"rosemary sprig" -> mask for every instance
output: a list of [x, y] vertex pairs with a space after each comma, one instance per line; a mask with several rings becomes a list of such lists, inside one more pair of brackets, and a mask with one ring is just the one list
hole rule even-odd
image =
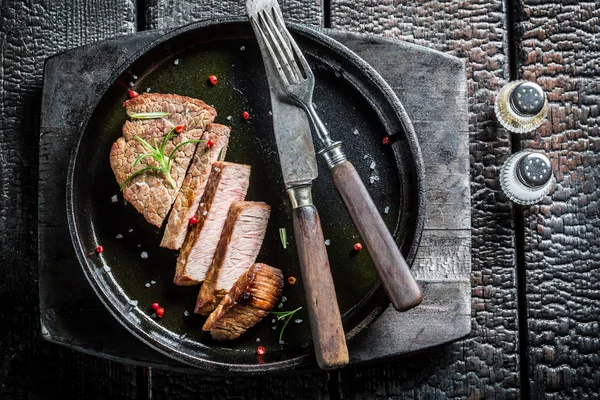
[[165, 154], [166, 145], [171, 138], [176, 137], [176, 134], [174, 134], [175, 128], [173, 128], [166, 134], [159, 148], [155, 138], [153, 147], [146, 140], [136, 135], [135, 139], [139, 141], [148, 152], [138, 156], [133, 165], [133, 169], [142, 160], [147, 157], [153, 158], [158, 164], [158, 166], [149, 166], [141, 169], [131, 174], [121, 185], [121, 192], [127, 182], [128, 182], [136, 176], [147, 171], [157, 171], [162, 172], [169, 183], [174, 189], [177, 185], [170, 175], [170, 171], [174, 155], [178, 149], [187, 144], [204, 142], [204, 140], [191, 140], [185, 141], [179, 144], [173, 149], [169, 155]]
[[129, 113], [129, 117], [133, 119], [154, 119], [163, 118], [169, 115], [169, 113], [167, 112], [153, 112], [141, 113], [137, 113], [131, 112], [133, 113]]
[[279, 228], [279, 233], [281, 242], [284, 249], [287, 249], [287, 233], [286, 228]]
[[225, 150], [227, 146], [223, 146], [220, 151], [217, 159], [218, 161], [222, 161], [223, 159], [224, 150]]
[[276, 316], [278, 321], [281, 320], [285, 319], [285, 322], [280, 331], [279, 340], [281, 343], [283, 333], [290, 320], [291, 320], [294, 314], [301, 309], [302, 309], [302, 307], [298, 307], [297, 309], [291, 311], [283, 312], [277, 312], [271, 311], [271, 315], [272, 314]]

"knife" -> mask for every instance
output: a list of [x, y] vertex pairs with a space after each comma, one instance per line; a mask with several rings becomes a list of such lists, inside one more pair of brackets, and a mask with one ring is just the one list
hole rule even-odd
[[323, 370], [341, 367], [347, 364], [349, 359], [343, 327], [318, 212], [312, 201], [312, 182], [318, 175], [316, 158], [308, 119], [304, 111], [296, 105], [284, 102], [285, 92], [278, 79], [278, 73], [256, 23], [257, 13], [267, 7], [272, 6], [273, 1], [257, 0], [248, 0], [246, 6], [262, 55], [270, 91], [274, 130], [284, 183], [292, 205], [294, 231], [308, 307], [308, 312], [317, 363]]

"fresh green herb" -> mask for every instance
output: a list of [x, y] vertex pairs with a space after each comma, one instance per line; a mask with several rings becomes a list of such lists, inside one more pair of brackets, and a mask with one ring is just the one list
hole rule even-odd
[[284, 249], [287, 249], [287, 235], [286, 228], [279, 228], [279, 233], [281, 242]]
[[223, 159], [224, 151], [226, 147], [225, 145], [224, 147], [222, 147], [219, 153], [218, 157], [218, 161], [222, 161]]
[[137, 113], [133, 113], [133, 112], [129, 114], [129, 117], [135, 119], [152, 119], [163, 118], [169, 115], [169, 113], [165, 112], [157, 112]]
[[271, 315], [272, 314], [276, 316], [278, 321], [281, 320], [285, 319], [285, 323], [281, 329], [279, 337], [279, 341], [281, 342], [283, 333], [287, 325], [292, 318], [295, 313], [301, 309], [303, 308], [301, 307], [291, 311], [283, 312], [277, 312], [271, 311]]
[[162, 172], [169, 183], [174, 189], [176, 185], [170, 174], [170, 170], [174, 155], [178, 149], [187, 144], [194, 143], [204, 142], [204, 140], [190, 140], [182, 142], [175, 147], [168, 156], [165, 153], [165, 149], [167, 144], [170, 139], [177, 136], [174, 132], [175, 128], [172, 128], [167, 134], [159, 147], [155, 138], [154, 141], [154, 146], [150, 145], [147, 141], [136, 135], [135, 139], [139, 141], [149, 152], [142, 154], [134, 161], [133, 168], [142, 160], [146, 157], [150, 157], [156, 160], [158, 167], [154, 166], [149, 166], [139, 170], [130, 175], [121, 185], [121, 191], [122, 191], [126, 183], [141, 173], [152, 170]]

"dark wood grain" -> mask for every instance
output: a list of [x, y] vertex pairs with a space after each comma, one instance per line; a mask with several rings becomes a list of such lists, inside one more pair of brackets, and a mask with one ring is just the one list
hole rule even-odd
[[362, 181], [353, 165], [346, 161], [331, 168], [331, 175], [334, 186], [340, 195], [364, 244], [377, 270], [378, 275], [394, 308], [399, 311], [405, 311], [417, 305], [422, 301], [423, 295], [405, 260]]
[[[246, 16], [245, 1], [239, 0], [208, 1], [204, 0], [181, 0], [177, 1], [161, 0], [146, 0], [146, 29], [169, 28], [178, 27], [195, 21], [226, 16]], [[323, 27], [323, 0], [281, 0], [279, 3], [286, 20], [319, 27]]]
[[[29, 2], [5, 1], [0, 3], [0, 103], [0, 215], [0, 301], [3, 305], [0, 313], [0, 398], [14, 399], [47, 398], [133, 398], [136, 394], [135, 368], [92, 357], [45, 342], [41, 338], [38, 301], [37, 274], [37, 169], [39, 130], [39, 114], [43, 65], [46, 57], [66, 49], [117, 35], [134, 32], [134, 6], [132, 1], [115, 1], [108, 2], [80, 1], [77, 7], [68, 8], [62, 1]], [[49, 213], [58, 205], [48, 204]]]
[[[519, 392], [519, 371], [513, 227], [511, 204], [499, 189], [498, 170], [511, 151], [510, 136], [497, 128], [493, 112], [494, 93], [508, 77], [504, 6], [502, 1], [439, 2], [430, 1], [377, 2], [365, 1], [331, 0], [331, 28], [378, 34], [431, 47], [466, 59], [466, 65], [470, 100], [468, 105], [470, 138], [472, 215], [472, 328], [470, 338], [437, 350], [430, 350], [421, 355], [346, 371], [340, 374], [340, 397], [344, 399], [461, 397], [484, 398], [515, 398]], [[418, 91], [419, 81], [393, 87], [402, 101], [422, 105], [406, 109], [417, 131], [430, 129], [434, 122], [443, 122], [444, 114], [441, 106], [439, 115], [423, 113], [440, 105], [443, 97]], [[453, 213], [460, 216], [461, 210], [459, 197], [445, 197], [452, 205], [441, 213], [428, 216], [424, 238], [435, 231], [427, 231], [427, 224], [444, 226], [445, 217]], [[425, 171], [445, 189], [457, 182], [440, 164], [429, 170]], [[442, 135], [436, 137], [436, 142], [421, 142], [422, 150], [435, 153], [444, 139]], [[375, 65], [391, 65], [389, 61], [370, 58], [366, 48], [360, 55]], [[413, 272], [427, 276], [427, 263], [414, 263]], [[452, 130], [447, 130], [445, 140], [452, 140]], [[441, 191], [436, 203], [445, 199]]]
[[529, 336], [529, 346], [526, 353], [529, 365], [528, 374], [531, 397], [537, 399], [597, 398], [600, 388], [600, 268], [600, 142], [598, 133], [600, 129], [600, 62], [600, 4], [596, 1], [569, 2], [550, 4], [546, 1], [519, 1], [516, 25], [518, 77], [538, 82], [547, 93], [549, 102], [548, 120], [538, 131], [523, 136], [522, 147], [545, 151], [551, 159], [557, 182], [555, 189], [539, 205], [523, 208], [525, 219], [525, 280]]
[[297, 244], [302, 280], [306, 295], [307, 307], [317, 363], [321, 369], [340, 368], [347, 364], [349, 359], [348, 352], [334, 285], [319, 216], [315, 206], [304, 206], [293, 210], [294, 237]]

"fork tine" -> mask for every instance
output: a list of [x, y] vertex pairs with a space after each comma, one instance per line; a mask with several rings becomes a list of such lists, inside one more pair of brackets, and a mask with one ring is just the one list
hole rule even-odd
[[[289, 45], [289, 33], [287, 30], [276, 9], [272, 8], [271, 10], [275, 17], [275, 21], [271, 18], [270, 13], [265, 13], [268, 21], [280, 42], [285, 52], [284, 56], [287, 55], [287, 58], [293, 72], [294, 76], [298, 81], [302, 81], [303, 77], [300, 68], [296, 62], [293, 52]], [[275, 22], [277, 21], [281, 22], [278, 24]]]
[[[257, 21], [255, 17], [251, 17], [251, 22], [257, 29], [260, 34], [263, 41], [269, 52], [277, 70], [282, 80], [285, 85], [290, 85], [281, 65], [278, 60], [277, 56], [270, 43], [265, 33], [261, 27], [259, 22]], [[258, 16], [260, 19], [260, 12]]]
[[[312, 76], [312, 71], [306, 59], [301, 51], [297, 45], [296, 41], [291, 37], [291, 35], [287, 29], [283, 29], [284, 33], [286, 34], [287, 40], [291, 45], [297, 58], [302, 66], [307, 79], [311, 79], [313, 75]], [[280, 26], [285, 27], [283, 20], [279, 13], [275, 12], [275, 17]]]
[[282, 49], [283, 41], [278, 39], [273, 32], [273, 28], [277, 31], [276, 27], [269, 25], [269, 15], [264, 11], [259, 13], [259, 17], [264, 26], [268, 39], [270, 39], [275, 48], [277, 53], [280, 56], [280, 60], [285, 68], [285, 70], [289, 75], [291, 84], [299, 83], [296, 76], [290, 64], [288, 59], [286, 58], [285, 53]]

